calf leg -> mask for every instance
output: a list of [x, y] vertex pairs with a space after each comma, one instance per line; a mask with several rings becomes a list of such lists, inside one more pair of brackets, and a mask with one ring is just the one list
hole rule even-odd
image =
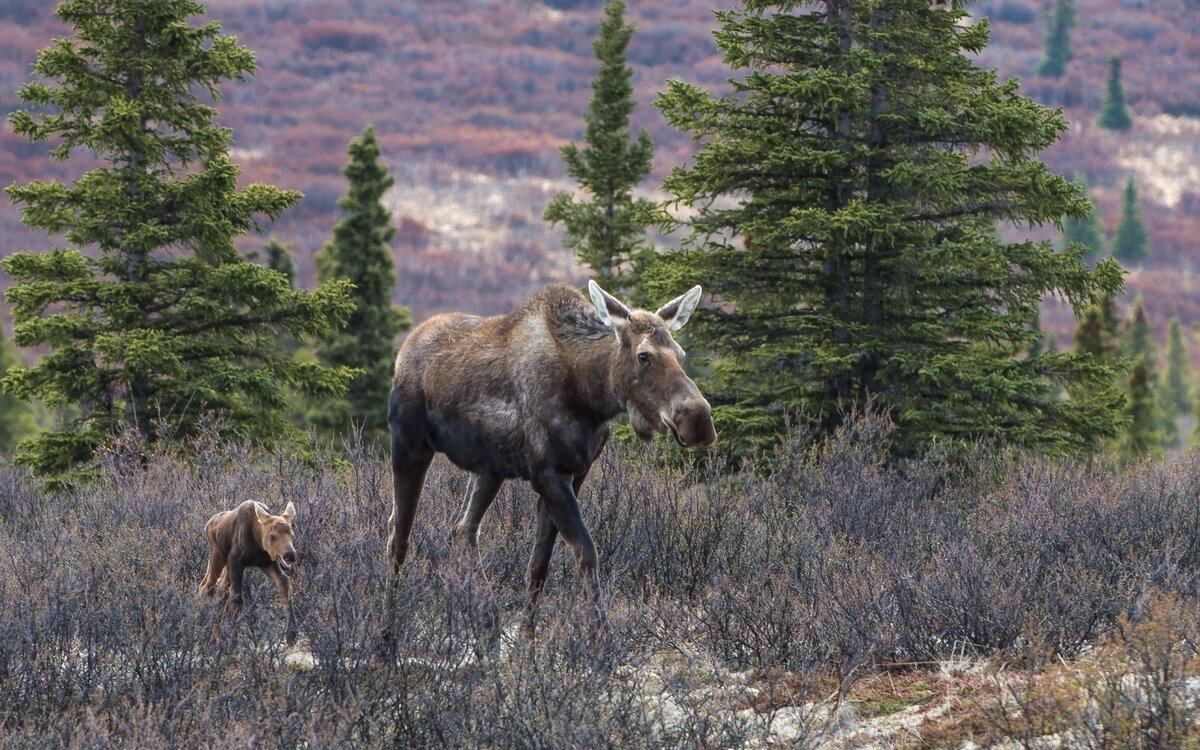
[[215, 594], [219, 579], [224, 572], [226, 565], [225, 555], [215, 546], [210, 546], [210, 556], [206, 572], [199, 586], [198, 596], [202, 598], [210, 598]]
[[504, 481], [501, 477], [489, 474], [471, 474], [459, 521], [455, 525], [452, 532], [455, 540], [464, 543], [473, 551], [477, 546], [477, 536], [479, 524], [497, 495]]
[[287, 620], [285, 628], [285, 640], [288, 645], [294, 644], [297, 634], [291, 595], [290, 580], [283, 574], [277, 563], [266, 568], [267, 575], [274, 584], [279, 595], [286, 605], [287, 613]]
[[242, 614], [244, 602], [243, 595], [243, 583], [244, 567], [242, 563], [236, 559], [229, 562], [227, 568], [229, 584], [229, 604], [235, 617], [238, 618]]

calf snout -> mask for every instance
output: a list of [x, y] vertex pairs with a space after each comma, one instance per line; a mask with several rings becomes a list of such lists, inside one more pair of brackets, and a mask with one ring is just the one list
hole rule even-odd
[[290, 572], [297, 561], [297, 554], [294, 548], [290, 546], [279, 553], [276, 559], [277, 563], [282, 570], [286, 572]]

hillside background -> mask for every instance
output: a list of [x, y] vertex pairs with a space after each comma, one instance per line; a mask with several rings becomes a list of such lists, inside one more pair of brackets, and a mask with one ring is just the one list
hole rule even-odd
[[[399, 279], [395, 301], [411, 306], [417, 320], [450, 308], [492, 313], [507, 309], [531, 288], [552, 280], [580, 281], [585, 275], [540, 215], [552, 194], [568, 189], [558, 146], [580, 138], [595, 65], [591, 47], [603, 0], [349, 0], [334, 4], [312, 0], [208, 0], [209, 14], [256, 53], [261, 70], [250, 82], [226, 85], [220, 120], [234, 131], [235, 155], [246, 182], [263, 181], [306, 193], [300, 205], [269, 229], [295, 248], [301, 287], [313, 284], [313, 255], [329, 237], [346, 184], [341, 174], [348, 141], [372, 123], [397, 181], [391, 200], [398, 231], [394, 247]], [[1161, 343], [1169, 317], [1178, 316], [1192, 333], [1200, 326], [1200, 73], [1200, 0], [1076, 0], [1075, 57], [1061, 80], [1035, 76], [1050, 0], [979, 0], [969, 6], [973, 14], [991, 19], [994, 39], [978, 62], [1022, 81], [1023, 91], [1050, 106], [1063, 106], [1072, 126], [1069, 134], [1042, 156], [1057, 172], [1086, 175], [1110, 236], [1118, 218], [1120, 192], [1129, 176], [1139, 188], [1152, 241], [1151, 257], [1128, 276], [1130, 295], [1140, 290]], [[685, 161], [693, 148], [687, 137], [670, 129], [651, 104], [668, 77], [684, 78], [719, 90], [729, 73], [712, 42], [712, 8], [732, 6], [728, 0], [630, 0], [630, 17], [638, 26], [629, 50], [638, 105], [633, 123], [650, 131], [658, 150], [647, 190], [654, 191], [670, 167]], [[19, 105], [15, 91], [29, 76], [35, 53], [63, 31], [48, 0], [0, 0], [0, 108], [5, 116]], [[42, 146], [29, 143], [0, 127], [0, 185], [37, 178], [70, 178], [87, 166], [85, 162], [50, 163]], [[1111, 54], [1123, 55], [1125, 92], [1136, 124], [1127, 134], [1094, 126]], [[0, 254], [48, 247], [51, 241], [22, 227], [17, 210], [0, 197]], [[1043, 323], [1067, 347], [1075, 324], [1069, 311], [1050, 302]], [[1040, 228], [1033, 236], [1055, 237], [1054, 228]], [[251, 238], [243, 249], [252, 250], [266, 238]]]

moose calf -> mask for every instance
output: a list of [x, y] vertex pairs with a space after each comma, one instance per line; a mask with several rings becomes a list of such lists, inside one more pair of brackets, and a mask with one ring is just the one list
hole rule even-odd
[[204, 532], [211, 548], [207, 571], [199, 586], [199, 596], [204, 599], [214, 596], [218, 587], [222, 589], [222, 603], [232, 594], [230, 604], [236, 617], [241, 615], [243, 605], [243, 575], [246, 567], [259, 567], [271, 579], [287, 607], [286, 642], [292, 644], [296, 637], [289, 576], [296, 562], [292, 522], [297, 512], [290, 501], [280, 516], [272, 515], [263, 504], [248, 499], [233, 510], [220, 512], [212, 516], [206, 524]]

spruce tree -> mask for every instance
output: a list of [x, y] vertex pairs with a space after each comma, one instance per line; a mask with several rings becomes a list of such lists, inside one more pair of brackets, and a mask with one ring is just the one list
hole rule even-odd
[[1105, 323], [1105, 318], [1102, 306], [1094, 303], [1085, 308], [1079, 324], [1076, 329], [1074, 339], [1076, 352], [1098, 362], [1105, 364], [1111, 364], [1115, 361], [1117, 353], [1117, 343]]
[[[1096, 437], [1116, 434], [1121, 396], [1111, 368], [1075, 352], [1024, 356], [1038, 334], [1028, 325], [1045, 295], [1058, 294], [1078, 308], [1122, 288], [1121, 270], [1108, 260], [1089, 271], [1081, 262], [1082, 247], [1056, 254], [1049, 243], [1001, 241], [993, 228], [1000, 221], [1037, 225], [1086, 214], [1087, 204], [1069, 181], [1050, 172], [1035, 156], [1059, 138], [1068, 125], [1060, 113], [1043, 108], [973, 62], [988, 40], [987, 23], [968, 23], [961, 7], [935, 11], [926, 0], [786, 2], [745, 1], [736, 9], [718, 12], [717, 44], [730, 64], [742, 73], [729, 96], [714, 96], [696, 86], [672, 80], [657, 102], [670, 123], [703, 143], [691, 166], [675, 169], [665, 184], [679, 202], [692, 207], [690, 250], [665, 256], [646, 279], [658, 297], [701, 281], [715, 301], [694, 320], [695, 353], [712, 352], [713, 375], [705, 385], [722, 427], [742, 442], [773, 439], [790, 413], [812, 421], [820, 433], [836, 429], [847, 408], [872, 403], [889, 410], [897, 426], [897, 452], [913, 453], [931, 444], [987, 438], [1059, 452], [1090, 449]], [[1087, 398], [1057, 399], [1058, 384], [1071, 384], [1090, 394]]]
[[284, 243], [272, 236], [264, 246], [263, 252], [266, 257], [266, 266], [282, 274], [290, 285], [294, 287], [296, 269], [294, 261], [294, 252], [291, 246]]
[[586, 115], [586, 147], [580, 148], [572, 143], [560, 149], [569, 175], [574, 178], [585, 195], [577, 200], [570, 192], [554, 195], [543, 215], [551, 224], [563, 223], [566, 244], [583, 264], [589, 267], [605, 287], [636, 297], [633, 269], [650, 250], [645, 243], [646, 226], [657, 222], [661, 212], [652, 200], [634, 197], [634, 190], [651, 170], [654, 149], [648, 133], [644, 129], [631, 139], [630, 118], [634, 110], [632, 71], [626, 64], [626, 49], [635, 28], [624, 21], [625, 0], [610, 0], [593, 47], [601, 66], [592, 84], [593, 95]]
[[1110, 67], [1106, 87], [1106, 92], [1102, 100], [1101, 109], [1097, 119], [1097, 124], [1104, 128], [1123, 131], [1131, 128], [1133, 123], [1127, 107], [1121, 80], [1121, 70], [1122, 64], [1120, 56], [1112, 56], [1110, 60]]
[[1153, 383], [1157, 378], [1157, 354], [1155, 345], [1152, 338], [1153, 331], [1146, 317], [1144, 301], [1140, 292], [1135, 299], [1127, 327], [1125, 347], [1127, 355], [1136, 362], [1140, 357], [1146, 368], [1149, 378]]
[[286, 420], [288, 388], [318, 396], [340, 392], [350, 373], [298, 363], [274, 350], [274, 327], [305, 335], [319, 335], [350, 310], [345, 285], [327, 285], [310, 294], [293, 291], [282, 275], [249, 262], [235, 249], [235, 237], [258, 228], [257, 215], [273, 219], [300, 199], [298, 193], [260, 184], [237, 188], [238, 171], [229, 158], [230, 132], [214, 122], [222, 81], [244, 79], [254, 71], [253, 54], [213, 23], [191, 24], [189, 18], [205, 13], [202, 5], [186, 0], [63, 0], [55, 13], [75, 34], [41, 51], [33, 68], [39, 80], [20, 87], [20, 97], [32, 108], [11, 114], [12, 129], [32, 142], [52, 141], [51, 158], [62, 160], [81, 150], [102, 163], [71, 184], [36, 181], [7, 188], [26, 225], [65, 236], [66, 247], [9, 255], [2, 264], [15, 283], [9, 290], [18, 345], [44, 347], [48, 353], [32, 368], [13, 368], [3, 382], [16, 396], [74, 407], [75, 415], [53, 430], [22, 443], [17, 458], [42, 475], [59, 475], [90, 459], [98, 448], [129, 427], [146, 443], [192, 434], [201, 421], [257, 442], [272, 442], [292, 432]]
[[394, 182], [387, 167], [380, 163], [381, 152], [373, 128], [369, 127], [348, 145], [349, 161], [343, 172], [348, 182], [348, 191], [337, 203], [346, 216], [334, 227], [332, 240], [317, 255], [318, 278], [325, 282], [340, 279], [351, 281], [354, 308], [344, 325], [320, 340], [316, 354], [325, 365], [353, 368], [359, 372], [350, 383], [345, 399], [328, 401], [313, 414], [313, 422], [331, 434], [341, 436], [354, 426], [361, 426], [365, 439], [379, 442], [387, 433], [387, 405], [396, 350], [396, 336], [412, 324], [408, 309], [394, 305], [391, 296], [397, 280], [391, 246], [395, 231], [390, 225], [391, 215], [381, 201]]
[[[19, 441], [28, 437], [32, 434], [34, 427], [31, 411], [28, 404], [0, 388], [0, 456], [11, 456]], [[18, 362], [11, 344], [0, 328], [0, 380]]]
[[1080, 192], [1088, 203], [1088, 214], [1081, 218], [1066, 216], [1063, 220], [1063, 249], [1068, 248], [1075, 243], [1083, 245], [1086, 249], [1083, 256], [1085, 260], [1095, 260], [1104, 253], [1104, 236], [1101, 218], [1097, 207], [1089, 192], [1086, 180], [1082, 175], [1077, 175], [1074, 181]]
[[1192, 376], [1182, 326], [1177, 318], [1172, 318], [1169, 326], [1166, 375], [1164, 381], [1164, 405], [1172, 415], [1192, 414], [1191, 382]]
[[1145, 362], [1139, 359], [1135, 363], [1130, 375], [1128, 385], [1128, 400], [1127, 411], [1128, 427], [1121, 449], [1122, 458], [1127, 461], [1158, 453], [1164, 441], [1158, 430], [1159, 422], [1148, 372]]
[[1144, 302], [1140, 293], [1136, 297], [1126, 329], [1125, 350], [1131, 361], [1143, 363], [1149, 385], [1149, 399], [1155, 424], [1154, 432], [1160, 445], [1173, 446], [1178, 443], [1178, 432], [1172, 411], [1169, 406], [1163, 403], [1159, 374], [1157, 370], [1157, 348], [1153, 340], [1153, 331], [1146, 317]]
[[1148, 256], [1150, 250], [1148, 234], [1142, 216], [1142, 212], [1133, 179], [1129, 178], [1123, 194], [1121, 215], [1112, 244], [1113, 257], [1126, 262], [1137, 262]]
[[1067, 64], [1072, 58], [1070, 31], [1075, 26], [1075, 13], [1073, 0], [1056, 0], [1052, 16], [1048, 25], [1044, 42], [1044, 55], [1037, 69], [1039, 75], [1058, 78], [1064, 74]]
[[[268, 239], [263, 249], [266, 267], [283, 275], [286, 279], [289, 287], [295, 289], [295, 274], [296, 270], [291, 246], [284, 243], [273, 236]], [[277, 348], [291, 355], [300, 350], [302, 341], [284, 327], [276, 327], [276, 342]], [[299, 420], [293, 417], [292, 422], [298, 426], [303, 425], [303, 420]]]

